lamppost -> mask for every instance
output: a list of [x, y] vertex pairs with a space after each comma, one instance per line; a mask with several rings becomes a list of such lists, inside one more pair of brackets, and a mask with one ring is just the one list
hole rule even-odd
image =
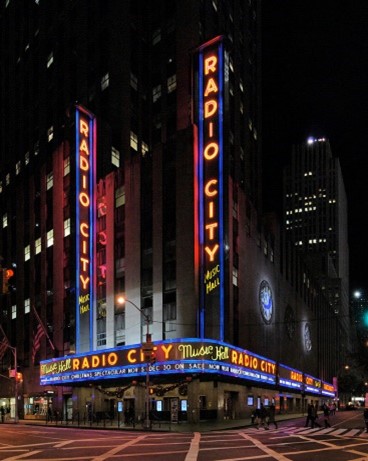
[[135, 307], [143, 316], [145, 320], [146, 324], [146, 341], [142, 345], [142, 350], [143, 350], [146, 363], [146, 376], [145, 399], [145, 412], [144, 429], [150, 429], [149, 404], [150, 397], [149, 392], [149, 369], [151, 354], [153, 350], [153, 345], [149, 331], [149, 322], [150, 320], [148, 315], [144, 313], [142, 309], [138, 307], [135, 303], [126, 298], [120, 295], [117, 299], [118, 304], [128, 303]]
[[17, 368], [18, 370], [17, 363], [17, 348], [13, 347], [8, 344], [8, 348], [11, 349], [12, 352], [14, 356], [14, 375], [15, 385], [14, 394], [15, 398], [14, 413], [15, 411], [14, 418], [15, 425], [18, 421], [18, 377]]

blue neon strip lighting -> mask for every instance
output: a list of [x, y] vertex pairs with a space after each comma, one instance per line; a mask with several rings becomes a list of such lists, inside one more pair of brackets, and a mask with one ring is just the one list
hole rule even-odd
[[90, 197], [89, 216], [89, 223], [90, 229], [89, 244], [90, 266], [89, 270], [90, 276], [90, 292], [91, 306], [89, 314], [89, 325], [90, 329], [89, 340], [89, 344], [90, 350], [93, 350], [93, 321], [94, 309], [92, 308], [95, 304], [94, 295], [94, 285], [95, 281], [94, 274], [94, 250], [95, 228], [95, 222], [94, 218], [95, 214], [94, 186], [95, 158], [95, 119], [90, 117], [89, 126], [89, 135], [90, 157], [89, 182], [89, 193]]
[[205, 295], [202, 286], [204, 278], [204, 255], [203, 251], [204, 243], [204, 190], [203, 192], [204, 180], [203, 153], [204, 145], [204, 129], [203, 106], [203, 53], [199, 53], [199, 60], [198, 64], [199, 68], [198, 89], [198, 103], [199, 109], [198, 118], [199, 122], [198, 139], [199, 146], [198, 151], [199, 158], [198, 161], [198, 175], [199, 185], [198, 189], [199, 207], [199, 227], [198, 231], [199, 237], [200, 259], [200, 269], [199, 273], [200, 281], [200, 314], [199, 318], [200, 322], [199, 329], [201, 339], [205, 338]]
[[80, 142], [79, 129], [79, 125], [80, 117], [78, 108], [76, 108], [76, 116], [75, 120], [76, 128], [76, 143], [75, 147], [76, 167], [76, 227], [76, 283], [76, 339], [76, 350], [79, 351], [80, 349], [80, 319], [78, 306], [78, 302], [80, 290], [80, 280], [79, 276], [80, 272], [80, 261], [79, 257], [80, 251], [80, 231], [79, 224], [80, 220], [79, 203], [80, 186], [79, 179], [79, 173], [80, 169], [79, 160], [79, 151], [78, 153]]
[[220, 327], [219, 338], [222, 342], [224, 339], [224, 316], [225, 288], [224, 276], [225, 274], [224, 259], [224, 186], [223, 157], [224, 159], [223, 132], [223, 106], [224, 84], [224, 55], [223, 57], [224, 48], [222, 42], [219, 48], [219, 93], [219, 152], [219, 163], [218, 167], [219, 173], [219, 242], [220, 274]]

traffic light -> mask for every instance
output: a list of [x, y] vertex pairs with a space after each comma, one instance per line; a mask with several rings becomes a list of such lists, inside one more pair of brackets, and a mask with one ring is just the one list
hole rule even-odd
[[7, 294], [9, 291], [9, 279], [14, 276], [14, 272], [12, 269], [0, 268], [0, 293], [3, 294]]

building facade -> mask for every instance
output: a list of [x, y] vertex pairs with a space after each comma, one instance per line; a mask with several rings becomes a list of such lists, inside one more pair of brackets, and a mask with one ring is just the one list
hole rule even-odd
[[310, 138], [304, 143], [293, 147], [291, 165], [284, 170], [284, 213], [286, 237], [304, 256], [324, 291], [335, 316], [338, 320], [339, 327], [339, 341], [335, 348], [339, 351], [340, 362], [336, 363], [336, 372], [342, 366], [345, 358], [351, 349], [351, 329], [349, 299], [349, 258], [347, 212], [347, 199], [339, 158], [333, 157], [329, 141], [324, 138], [316, 139]]
[[[49, 407], [70, 417], [131, 409], [142, 419], [148, 408], [174, 421], [246, 417], [261, 402], [275, 401], [279, 408], [301, 410], [307, 401], [334, 398], [331, 339], [336, 334], [331, 321], [321, 334], [320, 318], [329, 315], [330, 307], [307, 266], [294, 250], [285, 248], [276, 217], [262, 214], [260, 51], [260, 2], [237, 1], [169, 2], [164, 1], [94, 2], [4, 2], [1, 7], [2, 71], [0, 208], [2, 216], [0, 247], [3, 268], [13, 267], [15, 272], [1, 298], [1, 321], [6, 339], [15, 348], [24, 381], [18, 385], [19, 414], [25, 417], [43, 417]], [[1, 398], [15, 410], [10, 381]], [[12, 367], [11, 348], [2, 356], [2, 370]], [[35, 332], [41, 323], [44, 330], [35, 349]]]

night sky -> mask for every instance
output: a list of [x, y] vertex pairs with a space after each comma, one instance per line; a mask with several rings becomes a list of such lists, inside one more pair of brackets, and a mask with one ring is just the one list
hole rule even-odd
[[348, 200], [349, 246], [350, 250], [350, 283], [351, 291], [359, 287], [368, 294], [368, 245], [367, 241], [368, 213], [368, 0], [352, 0], [348, 2], [324, 0], [263, 0], [262, 7], [263, 39], [263, 140], [265, 180], [267, 185], [266, 208], [281, 211], [281, 169], [290, 159], [292, 145], [304, 142], [308, 136], [329, 138], [333, 156], [340, 159]]

